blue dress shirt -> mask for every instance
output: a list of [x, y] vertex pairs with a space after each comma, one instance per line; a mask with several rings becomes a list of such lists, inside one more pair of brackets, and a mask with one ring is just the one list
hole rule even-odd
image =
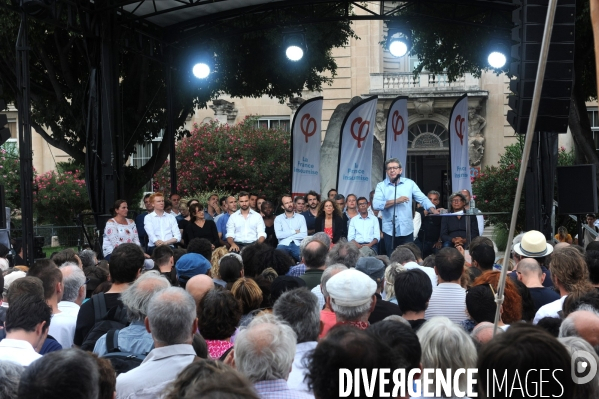
[[[397, 187], [397, 197], [405, 196], [409, 199], [408, 202], [395, 204], [396, 214], [396, 219], [395, 223], [396, 231], [396, 236], [406, 236], [413, 233], [413, 224], [412, 203], [413, 199], [426, 208], [424, 209], [436, 208], [427, 197], [411, 179], [400, 177]], [[373, 201], [373, 209], [382, 211], [382, 229], [385, 234], [393, 235], [393, 213], [394, 205], [385, 209], [385, 205], [386, 201], [394, 199], [395, 192], [395, 188], [388, 177], [385, 180], [377, 184]]]

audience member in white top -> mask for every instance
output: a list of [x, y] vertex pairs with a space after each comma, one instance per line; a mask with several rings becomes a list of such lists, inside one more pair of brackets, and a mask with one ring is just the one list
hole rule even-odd
[[438, 281], [437, 274], [433, 268], [419, 265], [413, 252], [409, 249], [400, 245], [391, 255], [390, 258], [391, 263], [398, 263], [408, 270], [419, 269], [426, 273], [430, 279], [434, 289], [438, 285]]
[[[52, 309], [52, 318], [57, 320], [49, 326], [49, 334], [65, 349], [72, 346], [72, 340], [74, 336], [75, 326], [73, 323], [73, 317], [68, 315], [61, 315], [62, 311], [58, 307], [58, 303], [62, 300], [64, 291], [63, 279], [63, 275], [59, 268], [50, 260], [38, 260], [34, 267], [30, 268], [28, 275], [39, 278], [42, 282], [44, 290], [44, 296], [47, 303]], [[75, 322], [77, 317], [75, 314]]]
[[180, 205], [181, 197], [179, 194], [171, 193], [169, 197], [170, 200], [172, 204], [172, 209], [170, 214], [176, 217], [177, 216], [181, 214], [179, 209]]
[[23, 366], [27, 366], [42, 356], [38, 352], [41, 348], [48, 334], [52, 311], [44, 299], [36, 295], [26, 293], [19, 296], [11, 302], [7, 312], [5, 324], [6, 334], [6, 338], [0, 341], [0, 360], [5, 360], [14, 362]]
[[234, 213], [230, 215], [229, 219], [226, 226], [227, 241], [230, 246], [230, 251], [239, 252], [242, 247], [256, 242], [261, 243], [266, 239], [265, 226], [262, 216], [250, 208], [249, 193], [243, 191], [239, 193], [238, 198], [240, 209]]
[[148, 355], [139, 367], [118, 376], [116, 387], [117, 399], [156, 398], [161, 397], [166, 386], [187, 366], [194, 361], [196, 355], [191, 343], [198, 326], [195, 301], [191, 295], [181, 288], [177, 287], [171, 287], [154, 294], [148, 305], [147, 315], [145, 322], [146, 329], [152, 334], [155, 348]]
[[287, 383], [290, 389], [303, 391], [312, 393], [304, 380], [307, 373], [304, 360], [308, 353], [316, 347], [318, 337], [320, 330], [320, 309], [316, 296], [310, 292], [305, 288], [300, 288], [283, 293], [275, 303], [273, 309], [273, 314], [289, 324], [297, 336], [297, 342], [296, 351], [291, 372], [287, 380]]
[[144, 228], [148, 237], [148, 253], [152, 253], [155, 246], [166, 245], [173, 245], [181, 240], [181, 235], [175, 216], [165, 213], [164, 209], [165, 205], [164, 201], [164, 197], [162, 193], [155, 193], [150, 196], [150, 200], [154, 206], [154, 211], [146, 216], [144, 220]]
[[588, 269], [585, 259], [576, 248], [570, 247], [566, 247], [555, 250], [551, 256], [549, 268], [554, 285], [559, 291], [560, 299], [542, 306], [537, 312], [532, 324], [537, 324], [542, 318], [547, 317], [560, 318], [563, 303], [569, 294], [581, 294], [594, 288], [590, 285]]
[[52, 321], [50, 329], [50, 333], [61, 345], [65, 349], [72, 348], [77, 318], [80, 307], [86, 295], [86, 278], [84, 272], [75, 264], [71, 262], [67, 262], [59, 268], [63, 276], [63, 292], [62, 299], [57, 306], [60, 312], [53, 315]]
[[428, 320], [436, 316], [445, 316], [455, 323], [459, 323], [467, 319], [465, 299], [466, 293], [459, 283], [464, 269], [464, 258], [458, 250], [450, 247], [440, 249], [436, 256], [434, 269], [437, 275], [439, 285], [433, 287], [433, 292], [427, 309], [424, 316]]

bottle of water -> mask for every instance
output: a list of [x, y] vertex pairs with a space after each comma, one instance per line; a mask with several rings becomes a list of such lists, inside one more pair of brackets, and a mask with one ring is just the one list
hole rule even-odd
[[469, 206], [470, 209], [469, 210], [471, 214], [475, 214], [476, 212], [475, 204], [475, 200], [472, 198], [471, 198]]

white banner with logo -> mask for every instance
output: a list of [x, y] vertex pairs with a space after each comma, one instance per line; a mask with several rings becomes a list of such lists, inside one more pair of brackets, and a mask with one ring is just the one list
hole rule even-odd
[[316, 97], [302, 103], [296, 112], [293, 120], [291, 138], [291, 153], [292, 157], [291, 170], [292, 194], [294, 197], [298, 195], [304, 195], [311, 190], [319, 192], [321, 183], [320, 170], [321, 124], [322, 119], [323, 97]]
[[454, 105], [450, 115], [449, 134], [451, 171], [451, 193], [466, 189], [472, 192], [471, 185], [468, 146], [468, 99], [465, 93]]
[[372, 188], [371, 176], [373, 143], [375, 124], [377, 100], [378, 96], [373, 96], [358, 103], [347, 113], [341, 128], [339, 157], [337, 179], [337, 192], [344, 195], [354, 194], [358, 197], [363, 196], [367, 198]]
[[401, 96], [394, 99], [389, 109], [386, 127], [385, 152], [385, 160], [392, 158], [397, 158], [400, 162], [403, 168], [405, 176], [406, 171], [408, 136], [408, 118], [407, 101], [408, 97]]

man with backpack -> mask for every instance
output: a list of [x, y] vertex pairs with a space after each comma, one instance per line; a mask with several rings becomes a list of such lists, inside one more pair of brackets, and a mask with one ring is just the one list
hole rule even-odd
[[[121, 295], [121, 300], [127, 311], [129, 326], [119, 330], [113, 329], [98, 339], [94, 348], [94, 353], [102, 356], [108, 353], [134, 354], [143, 357], [154, 348], [154, 343], [151, 335], [145, 328], [144, 321], [147, 315], [147, 308], [149, 301], [154, 294], [171, 286], [167, 279], [156, 272], [152, 271], [146, 273], [141, 276], [125, 291]], [[110, 335], [112, 339], [106, 339]]]
[[[112, 253], [109, 265], [109, 269], [112, 286], [109, 291], [94, 296], [82, 305], [78, 314], [74, 338], [74, 345], [86, 350], [93, 350], [96, 340], [112, 328], [124, 328], [128, 322], [121, 299], [121, 295], [140, 274], [145, 260], [144, 253], [138, 245], [131, 243], [120, 244]], [[100, 327], [100, 323], [104, 326], [103, 331], [93, 331], [96, 327]]]
[[118, 376], [116, 385], [117, 399], [126, 398], [147, 398], [162, 397], [164, 389], [176, 378], [179, 373], [196, 359], [196, 354], [191, 344], [198, 325], [195, 302], [192, 296], [183, 289], [176, 287], [171, 287], [157, 293], [150, 299], [145, 320], [145, 327], [152, 335], [155, 347], [148, 355], [140, 366]]

